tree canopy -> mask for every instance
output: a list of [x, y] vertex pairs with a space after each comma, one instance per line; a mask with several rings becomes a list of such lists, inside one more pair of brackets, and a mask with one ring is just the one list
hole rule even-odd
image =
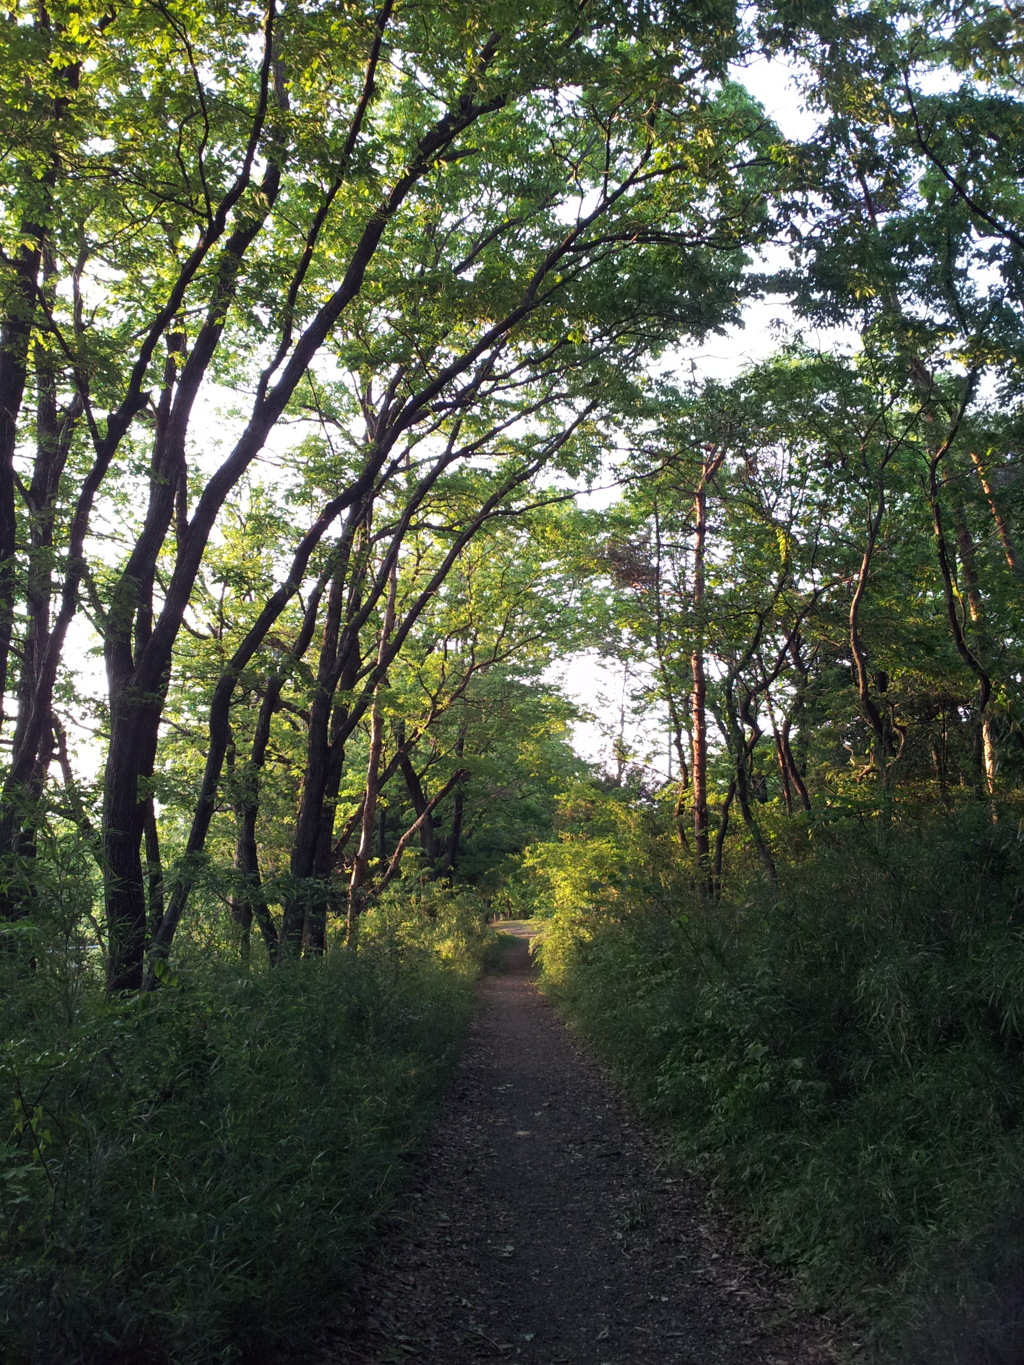
[[[534, 705], [563, 745], [565, 717], [539, 681], [546, 663], [588, 645], [649, 660], [647, 704], [665, 709], [675, 756], [676, 829], [710, 892], [720, 883], [733, 807], [771, 878], [776, 857], [757, 808], [777, 800], [794, 820], [852, 801], [870, 808], [925, 789], [1010, 797], [1019, 763], [1019, 189], [1014, 21], [1000, 7], [873, 4], [844, 8], [461, 3], [385, 4], [7, 6], [3, 137], [11, 152], [0, 232], [0, 669], [8, 753], [0, 819], [7, 921], [31, 917], [39, 831], [69, 819], [90, 842], [102, 880], [109, 989], [136, 990], [166, 956], [196, 888], [218, 880], [244, 932], [255, 914], [274, 955], [321, 951], [339, 913], [352, 937], [367, 894], [414, 866], [453, 876], [475, 802], [477, 833], [506, 823], [500, 792], [525, 789], [497, 717]], [[778, 353], [725, 382], [670, 376], [676, 348], [736, 325], [753, 297], [774, 297], [792, 320]], [[803, 142], [785, 138], [742, 85], [744, 63], [768, 58], [794, 74], [816, 126]], [[105, 751], [101, 801], [76, 769], [73, 734], [92, 710]], [[602, 469], [623, 480], [623, 497], [605, 516], [573, 513], [567, 500]], [[89, 701], [75, 670], [86, 630], [103, 643], [107, 696]], [[811, 344], [820, 326], [839, 328], [834, 345]]]

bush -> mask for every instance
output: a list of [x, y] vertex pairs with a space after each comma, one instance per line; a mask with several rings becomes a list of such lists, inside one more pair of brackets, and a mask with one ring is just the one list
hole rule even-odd
[[[944, 1282], [943, 1304], [998, 1297], [1004, 1337], [1006, 1293], [994, 1284], [1020, 1281], [1022, 1258], [1009, 1269], [992, 1251], [1006, 1236], [1006, 1209], [1021, 1207], [1017, 1188], [1024, 1151], [1024, 912], [1021, 846], [1013, 831], [973, 808], [957, 814], [811, 830], [808, 851], [782, 866], [778, 889], [750, 882], [716, 904], [696, 902], [680, 877], [651, 885], [657, 861], [634, 839], [629, 869], [604, 894], [592, 888], [570, 905], [573, 875], [584, 885], [593, 866], [585, 838], [532, 854], [533, 865], [561, 887], [542, 947], [548, 988], [653, 1116], [667, 1127], [683, 1157], [708, 1169], [753, 1217], [763, 1249], [800, 1271], [811, 1295], [820, 1303], [853, 1305], [876, 1326], [880, 1350], [895, 1350], [902, 1322], [924, 1322], [938, 1310], [933, 1285]], [[1004, 1359], [967, 1351], [962, 1361]]]
[[296, 1345], [340, 1298], [366, 1239], [402, 1184], [404, 1160], [428, 1124], [463, 1029], [475, 967], [465, 913], [446, 906], [430, 924], [396, 904], [372, 917], [358, 955], [343, 952], [254, 974], [216, 963], [184, 974], [154, 994], [119, 1004], [104, 1003], [93, 984], [68, 1016], [44, 1007], [47, 984], [37, 973], [16, 986], [8, 1013], [19, 1026], [0, 1054], [0, 1077], [9, 1122], [0, 1156], [0, 1222], [5, 1268], [0, 1294], [0, 1356], [8, 1362], [258, 1362], [285, 1341]]

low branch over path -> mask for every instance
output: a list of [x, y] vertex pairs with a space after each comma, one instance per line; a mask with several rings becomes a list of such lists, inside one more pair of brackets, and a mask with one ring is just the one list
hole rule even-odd
[[522, 1365], [836, 1365], [840, 1358], [835, 1329], [824, 1321], [798, 1317], [784, 1290], [764, 1268], [736, 1253], [723, 1220], [697, 1182], [684, 1174], [672, 1174], [650, 1139], [623, 1108], [603, 1075], [587, 1058], [530, 979], [528, 943], [522, 926], [508, 926], [520, 940], [506, 952], [505, 972], [483, 978], [471, 1036], [424, 1168], [413, 1211], [385, 1244], [362, 1284], [355, 1316], [343, 1338], [326, 1344], [315, 1365], [481, 1365], [503, 1359]]

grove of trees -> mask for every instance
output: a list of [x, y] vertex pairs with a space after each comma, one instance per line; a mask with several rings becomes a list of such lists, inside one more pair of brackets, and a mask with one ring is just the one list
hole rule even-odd
[[[143, 1167], [96, 1163], [120, 1116], [155, 1114], [187, 1149], [205, 1102], [195, 1077], [223, 1077], [241, 1126], [223, 1145], [254, 1144], [292, 1029], [307, 1055], [337, 993], [353, 1002], [334, 1043], [372, 1074], [374, 1047], [423, 1048], [438, 1076], [452, 1039], [439, 1003], [418, 1038], [387, 1011], [463, 989], [424, 964], [471, 960], [485, 909], [516, 903], [552, 913], [547, 970], [584, 1026], [664, 1036], [649, 1093], [672, 1092], [675, 1045], [761, 1059], [786, 1052], [765, 1000], [788, 999], [781, 976], [743, 996], [741, 961], [828, 963], [832, 993], [869, 1034], [885, 1013], [868, 988], [892, 966], [885, 1041], [911, 1066], [913, 1024], [962, 991], [961, 1025], [995, 1060], [988, 1093], [1005, 1135], [1021, 1126], [1018, 841], [1024, 759], [1023, 28], [1013, 7], [980, 0], [734, 5], [727, 0], [265, 0], [5, 0], [0, 24], [4, 190], [0, 205], [0, 949], [13, 1047], [4, 1064], [4, 1231], [19, 1271], [2, 1295], [14, 1360], [102, 1359], [101, 1338], [155, 1359], [213, 1359], [211, 1342], [237, 1341], [244, 1294], [227, 1271], [231, 1307], [146, 1309], [155, 1222], [123, 1258], [141, 1288], [133, 1310], [69, 1309], [78, 1236], [125, 1248], [123, 1228], [97, 1232], [118, 1179], [147, 1188]], [[574, 709], [551, 680], [551, 665], [590, 649], [644, 679], [633, 701], [668, 732], [671, 776], [624, 761], [616, 778], [587, 769], [568, 744]], [[736, 346], [747, 302], [768, 299], [782, 318], [775, 352], [714, 382], [683, 359], [710, 338]], [[797, 89], [809, 132], [787, 137], [743, 85], [744, 70], [765, 60]], [[280, 1022], [247, 1089], [241, 994]], [[855, 1080], [832, 1081], [827, 1020], [807, 1010], [822, 1048], [802, 1064], [838, 1105]], [[696, 1041], [681, 1028], [705, 989], [722, 1035]], [[668, 960], [680, 976], [648, 1020], [637, 1000]], [[916, 867], [943, 866], [955, 849], [958, 909]], [[883, 914], [848, 870], [870, 866], [894, 897]], [[600, 481], [619, 487], [606, 511], [576, 507], [576, 494]], [[737, 1077], [724, 1062], [701, 1093], [712, 1110]], [[279, 1101], [299, 1115], [325, 1081], [309, 1055], [308, 1095]], [[950, 1007], [935, 1046], [966, 1047]], [[727, 1149], [747, 1111], [708, 1140]], [[990, 956], [1002, 976], [965, 978]], [[814, 1260], [795, 1236], [779, 1254]], [[396, 1082], [395, 1105], [426, 1103]]]

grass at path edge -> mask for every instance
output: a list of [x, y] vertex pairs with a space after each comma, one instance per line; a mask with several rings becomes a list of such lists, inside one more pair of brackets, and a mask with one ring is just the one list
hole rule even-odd
[[872, 1358], [907, 1365], [1001, 1365], [1024, 1358], [1024, 1202], [1020, 1181], [1024, 1157], [1024, 852], [1014, 830], [995, 828], [983, 812], [967, 811], [900, 829], [851, 831], [818, 840], [814, 857], [782, 867], [777, 892], [750, 877], [716, 905], [696, 904], [682, 876], [653, 885], [654, 854], [623, 862], [613, 885], [596, 879], [586, 840], [552, 846], [548, 895], [554, 908], [540, 942], [544, 989], [688, 1163], [707, 1172], [746, 1219], [757, 1249], [799, 1274], [810, 1305], [853, 1318], [868, 1337]]
[[392, 905], [370, 920], [360, 953], [251, 973], [216, 961], [182, 971], [177, 985], [128, 1004], [111, 1005], [87, 988], [68, 1017], [51, 1007], [44, 980], [22, 983], [5, 1012], [12, 1039], [0, 1052], [0, 1088], [11, 1124], [0, 1147], [0, 1231], [5, 1267], [0, 1283], [0, 1357], [8, 1365], [257, 1365], [308, 1341], [340, 1302], [375, 1228], [402, 1190], [458, 1053], [487, 936], [475, 907], [457, 906], [427, 922]]

